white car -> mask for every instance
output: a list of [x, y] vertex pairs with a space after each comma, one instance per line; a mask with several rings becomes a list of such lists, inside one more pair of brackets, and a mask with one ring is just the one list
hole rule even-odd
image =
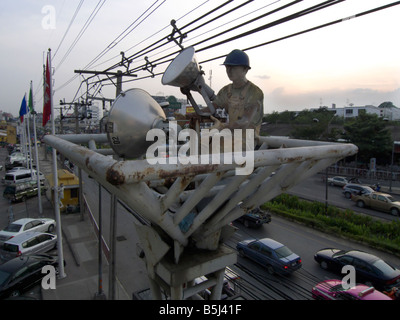
[[46, 232], [51, 233], [54, 231], [56, 224], [55, 220], [48, 218], [40, 218], [36, 219], [32, 218], [24, 218], [13, 222], [8, 225], [7, 227], [0, 231], [0, 245], [1, 245], [10, 238], [14, 237], [19, 234], [29, 231]]

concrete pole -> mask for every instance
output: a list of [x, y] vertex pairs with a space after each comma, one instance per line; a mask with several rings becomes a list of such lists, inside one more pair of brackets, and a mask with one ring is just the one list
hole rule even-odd
[[[62, 242], [62, 236], [61, 221], [59, 203], [58, 183], [57, 160], [56, 150], [53, 146], [52, 151], [52, 164], [53, 180], [54, 188], [53, 192], [54, 196], [54, 203], [56, 226], [57, 241], [58, 263], [59, 273], [58, 278], [61, 279], [65, 278], [66, 276], [64, 269], [63, 247]], [[52, 79], [51, 50], [49, 49], [48, 55], [48, 59], [49, 63], [48, 67], [50, 71], [50, 83], [48, 84], [50, 87], [51, 115], [52, 135], [55, 135], [55, 116], [53, 102], [53, 90]]]
[[116, 274], [115, 270], [116, 252], [116, 243], [115, 239], [116, 235], [116, 225], [117, 197], [113, 194], [111, 194], [111, 199], [110, 222], [110, 249], [111, 253], [110, 257], [109, 278], [109, 300], [115, 300], [115, 292]]

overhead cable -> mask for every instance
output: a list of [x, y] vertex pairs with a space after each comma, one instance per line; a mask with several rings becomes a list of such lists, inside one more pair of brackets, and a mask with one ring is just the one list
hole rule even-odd
[[[150, 45], [145, 48], [126, 58], [128, 60], [132, 60], [158, 49], [163, 46], [171, 42], [168, 39], [169, 35], [168, 35]], [[233, 1], [234, 0], [229, 0], [216, 7], [204, 14], [200, 17], [180, 28], [180, 30], [182, 30], [191, 25], [192, 23], [196, 22], [217, 11], [224, 7]], [[120, 63], [117, 63], [112, 66], [104, 70], [104, 71], [108, 71], [120, 66]], [[153, 47], [161, 42], [166, 40], [167, 41], [163, 43], [152, 49], [149, 48]]]
[[[359, 17], [389, 8], [400, 4], [400, 0], [392, 3], [379, 7], [372, 9], [350, 16], [339, 19], [323, 24], [314, 27], [298, 32], [282, 37], [262, 43], [249, 47], [243, 49], [243, 51], [246, 51], [264, 46], [287, 39], [313, 31], [343, 22]], [[204, 63], [215, 60], [225, 57], [225, 55], [214, 57], [215, 58], [205, 60], [198, 63]], [[134, 80], [140, 80], [139, 79]]]
[[57, 54], [59, 49], [63, 42], [71, 27], [78, 13], [79, 12], [84, 1], [85, 0], [81, 0], [76, 9], [72, 18], [58, 46], [53, 56], [53, 60], [55, 58]]
[[[290, 38], [320, 29], [353, 19], [370, 14], [376, 12], [393, 7], [400, 4], [400, 0], [392, 3], [379, 7], [372, 9], [353, 15], [342, 18], [326, 23], [298, 32], [266, 42], [242, 49], [244, 51], [246, 51], [264, 46], [283, 40]], [[205, 63], [225, 57], [227, 55], [223, 55], [215, 57], [202, 61], [200, 61], [199, 64]], [[144, 79], [149, 78], [149, 76], [139, 77], [134, 79], [123, 81], [124, 84], [129, 82], [136, 81]], [[163, 75], [163, 72], [161, 72], [154, 75], [157, 76]]]
[[57, 70], [60, 67], [69, 55], [80, 39], [86, 31], [89, 26], [96, 16], [106, 1], [107, 0], [100, 0], [92, 12], [82, 28], [69, 48], [57, 66]]

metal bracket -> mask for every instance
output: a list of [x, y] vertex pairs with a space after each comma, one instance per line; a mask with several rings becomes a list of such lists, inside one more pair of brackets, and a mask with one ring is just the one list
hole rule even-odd
[[129, 71], [129, 69], [131, 61], [126, 58], [124, 53], [122, 50], [120, 53], [122, 57], [121, 56], [121, 60], [120, 65], [125, 67], [126, 69], [127, 74]]
[[153, 70], [157, 65], [155, 64], [153, 64], [149, 61], [147, 56], [145, 58], [146, 64], [142, 69], [142, 70], [146, 70], [150, 73], [151, 73], [153, 79], [155, 76]]
[[[177, 28], [175, 19], [170, 21], [171, 25], [173, 28], [173, 30], [170, 36], [166, 38], [169, 40], [167, 41], [173, 41], [182, 49], [184, 49], [183, 45], [182, 47], [183, 38], [184, 40], [187, 36], [187, 34], [180, 31], [181, 30]], [[175, 33], [179, 33], [179, 37], [175, 38], [174, 37]], [[179, 38], [179, 42], [178, 40]]]

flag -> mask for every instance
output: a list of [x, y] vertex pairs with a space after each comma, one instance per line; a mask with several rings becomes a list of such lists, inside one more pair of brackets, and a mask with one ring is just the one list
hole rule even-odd
[[27, 107], [25, 93], [21, 104], [20, 111], [19, 110], [20, 120], [22, 124], [24, 117], [25, 114], [27, 114]]
[[32, 83], [31, 81], [29, 96], [28, 101], [28, 105], [30, 113], [33, 113], [34, 112], [33, 101], [32, 87]]
[[45, 70], [44, 89], [44, 95], [43, 116], [43, 120], [42, 124], [43, 126], [44, 127], [50, 118], [51, 114], [51, 102], [50, 83], [51, 79], [50, 78], [49, 60], [49, 56], [47, 56], [47, 62]]

